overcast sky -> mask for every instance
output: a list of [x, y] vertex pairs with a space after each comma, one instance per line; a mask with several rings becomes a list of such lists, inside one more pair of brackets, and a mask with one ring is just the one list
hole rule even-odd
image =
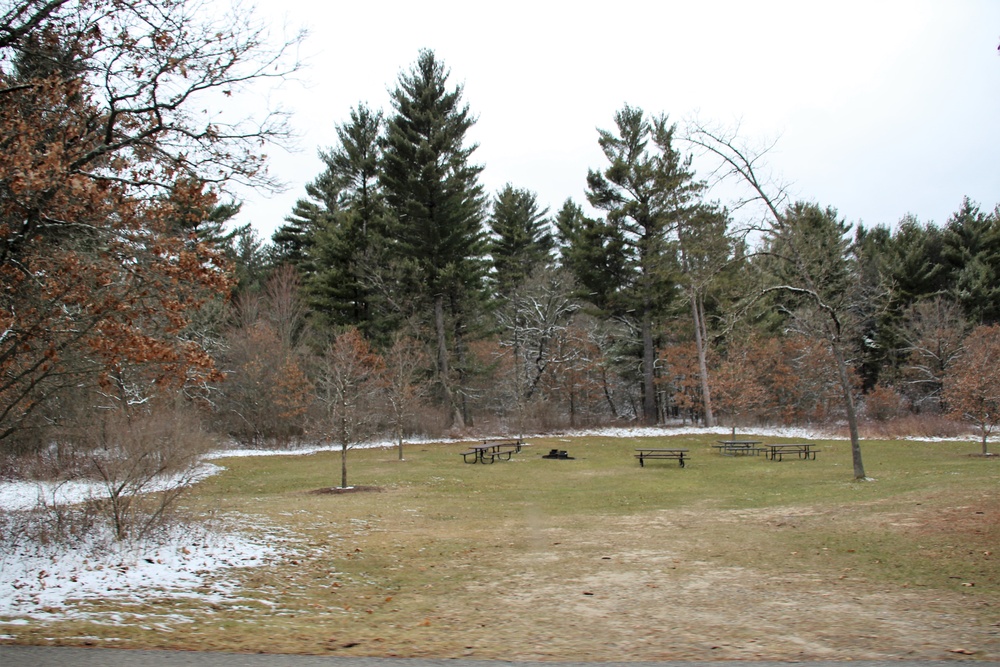
[[[601, 3], [510, 0], [484, 3], [432, 0], [369, 0], [362, 2], [299, 0], [258, 0], [257, 11], [279, 34], [283, 25], [310, 31], [301, 51], [306, 64], [298, 82], [287, 83], [274, 95], [293, 115], [292, 122], [299, 135], [297, 153], [271, 149], [271, 173], [287, 183], [287, 192], [272, 197], [248, 193], [239, 223], [251, 222], [267, 240], [323, 168], [316, 152], [336, 145], [335, 128], [360, 101], [390, 113], [389, 94], [402, 70], [409, 70], [422, 48], [431, 48], [450, 70], [450, 84], [464, 86], [464, 99], [478, 118], [469, 138], [480, 145], [473, 160], [486, 167], [480, 180], [491, 195], [507, 183], [533, 191], [554, 214], [568, 197], [583, 205], [586, 172], [606, 166], [597, 144], [597, 128], [613, 128], [613, 114], [626, 103], [652, 114], [666, 113], [680, 124], [690, 117], [726, 124], [741, 123], [741, 136], [752, 142], [778, 139], [767, 164], [796, 198], [836, 207], [847, 221], [893, 225], [907, 212], [942, 225], [966, 195], [991, 210], [1000, 200], [1000, 0], [676, 1], [613, 0]], [[707, 163], [698, 174], [707, 178]]]

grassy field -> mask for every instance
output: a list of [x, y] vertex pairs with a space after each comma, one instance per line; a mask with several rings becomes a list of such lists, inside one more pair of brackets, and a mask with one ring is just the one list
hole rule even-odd
[[[89, 605], [86, 620], [67, 620], [21, 632], [17, 641], [126, 646], [325, 654], [522, 660], [817, 659], [949, 658], [1000, 659], [1000, 568], [995, 550], [1000, 543], [1000, 461], [973, 456], [976, 444], [869, 441], [862, 446], [870, 482], [854, 482], [848, 442], [822, 440], [816, 461], [722, 456], [710, 447], [717, 436], [538, 438], [508, 463], [463, 464], [460, 444], [412, 445], [401, 462], [395, 450], [350, 450], [349, 482], [359, 487], [352, 493], [329, 493], [339, 480], [339, 453], [222, 459], [226, 471], [199, 484], [186, 501], [191, 511], [239, 519], [280, 539], [284, 555], [269, 566], [242, 570], [239, 589], [215, 603], [183, 599]], [[689, 466], [653, 461], [641, 469], [633, 455], [639, 445], [690, 448]], [[552, 448], [567, 450], [573, 461], [540, 458]], [[120, 620], [115, 625], [96, 620], [102, 613]]]

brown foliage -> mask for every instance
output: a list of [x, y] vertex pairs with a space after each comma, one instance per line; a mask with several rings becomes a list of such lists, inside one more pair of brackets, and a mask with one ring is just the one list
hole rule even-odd
[[304, 417], [312, 400], [313, 387], [305, 372], [301, 361], [295, 352], [283, 346], [281, 337], [267, 321], [259, 320], [233, 330], [228, 337], [228, 346], [223, 358], [226, 370], [226, 381], [223, 386], [224, 395], [219, 404], [220, 417], [227, 432], [241, 442], [248, 445], [259, 446], [270, 440], [285, 441], [301, 434]]
[[[714, 373], [710, 376], [713, 400], [716, 410], [727, 417], [731, 426], [735, 427], [741, 419], [755, 414], [759, 416], [768, 410], [770, 395], [765, 384], [764, 365], [768, 361], [767, 353], [762, 341], [758, 337], [742, 341], [734, 341], [726, 355], [718, 364]], [[778, 374], [779, 368], [773, 368], [772, 380], [781, 380]]]
[[660, 349], [658, 365], [661, 369], [657, 382], [659, 390], [667, 393], [670, 406], [681, 412], [685, 417], [690, 415], [693, 420], [704, 411], [701, 389], [697, 351], [694, 342], [669, 344]]
[[864, 414], [868, 419], [880, 422], [887, 422], [900, 416], [905, 411], [905, 401], [895, 389], [883, 383], [879, 383], [864, 397]]
[[842, 394], [829, 347], [825, 342], [798, 335], [782, 338], [755, 337], [732, 341], [725, 356], [716, 363], [711, 378], [713, 400], [721, 414], [727, 416], [732, 424], [751, 422], [773, 422], [785, 424], [808, 421], [823, 422], [841, 414]]
[[979, 427], [982, 437], [982, 454], [988, 454], [988, 439], [992, 431], [1000, 422], [1000, 325], [977, 327], [963, 340], [963, 353], [948, 369], [944, 382], [944, 396], [952, 414], [971, 421]]
[[214, 379], [212, 359], [184, 333], [192, 311], [211, 296], [229, 291], [227, 266], [220, 252], [179, 232], [214, 206], [215, 196], [203, 184], [230, 180], [262, 182], [260, 141], [284, 134], [279, 118], [272, 115], [257, 123], [240, 121], [205, 125], [189, 112], [198, 95], [284, 72], [271, 70], [282, 54], [264, 50], [261, 31], [239, 15], [215, 24], [196, 2], [16, 0], [8, 4], [0, 44], [0, 378], [0, 440], [27, 429], [37, 408], [65, 388], [99, 384], [124, 396]]

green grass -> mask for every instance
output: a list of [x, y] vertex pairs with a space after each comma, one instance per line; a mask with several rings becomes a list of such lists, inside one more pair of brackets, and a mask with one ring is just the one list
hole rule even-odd
[[[136, 612], [175, 628], [176, 634], [148, 630], [155, 622], [114, 627], [74, 620], [26, 629], [17, 641], [87, 636], [114, 637], [118, 645], [354, 655], [552, 659], [703, 659], [697, 639], [661, 654], [642, 641], [626, 649], [603, 640], [609, 619], [639, 617], [625, 625], [641, 632], [644, 618], [661, 616], [677, 624], [670, 610], [680, 602], [699, 612], [704, 604], [730, 621], [732, 637], [759, 636], [760, 617], [746, 614], [747, 601], [735, 598], [722, 610], [696, 596], [702, 581], [752, 572], [723, 590], [728, 596], [762, 585], [749, 599], [842, 599], [844, 638], [831, 637], [830, 626], [805, 626], [801, 632], [857, 658], [856, 634], [879, 620], [847, 608], [873, 591], [882, 591], [888, 604], [905, 616], [913, 609], [947, 610], [955, 622], [988, 636], [985, 610], [1000, 604], [1000, 569], [992, 552], [1000, 540], [1000, 461], [974, 457], [976, 444], [867, 440], [862, 447], [869, 481], [854, 481], [849, 442], [822, 440], [816, 461], [721, 456], [712, 446], [718, 435], [644, 438], [538, 438], [511, 460], [488, 465], [463, 463], [461, 444], [409, 445], [401, 462], [395, 449], [348, 451], [348, 484], [379, 488], [379, 492], [315, 493], [340, 483], [340, 453], [221, 459], [225, 471], [198, 484], [185, 502], [192, 511], [249, 517], [264, 530], [279, 527], [294, 538], [281, 564], [243, 571], [238, 604], [146, 601]], [[675, 461], [651, 461], [641, 468], [633, 454], [639, 445], [689, 448], [691, 461], [682, 470]], [[573, 610], [584, 587], [597, 589], [592, 604], [603, 612], [593, 617], [546, 609], [550, 598]], [[796, 644], [762, 653], [735, 652], [726, 657], [803, 658]], [[611, 601], [617, 589], [629, 598], [624, 607], [599, 607], [600, 591]], [[552, 613], [577, 620], [579, 627], [552, 632]], [[540, 457], [551, 449], [566, 449], [574, 460], [547, 460]], [[694, 615], [687, 634], [711, 632]], [[666, 602], [648, 595], [686, 596]], [[499, 565], [497, 581], [485, 576]], [[999, 646], [984, 655], [1000, 656]]]
[[[615, 513], [710, 502], [721, 509], [755, 508], [798, 503], [836, 503], [887, 499], [907, 493], [927, 493], [965, 486], [987, 488], [997, 481], [997, 462], [967, 456], [973, 450], [967, 443], [928, 443], [897, 441], [872, 441], [862, 444], [867, 474], [874, 482], [853, 481], [849, 444], [843, 441], [819, 441], [820, 451], [816, 461], [787, 460], [775, 463], [760, 457], [723, 457], [710, 447], [713, 438], [684, 436], [673, 438], [616, 439], [612, 438], [536, 439], [511, 461], [489, 465], [461, 463], [462, 445], [412, 445], [406, 449], [406, 461], [398, 462], [394, 450], [349, 450], [349, 484], [406, 490], [419, 496], [447, 502], [474, 498], [497, 503], [505, 507], [541, 502], [551, 512], [572, 514], [582, 512]], [[299, 457], [287, 456], [222, 459], [227, 472], [200, 485], [198, 497], [230, 500], [298, 493], [339, 484], [339, 451]], [[691, 459], [685, 470], [672, 461], [653, 461], [640, 469], [632, 451], [638, 446], [689, 447]], [[550, 448], [568, 449], [573, 461], [544, 460], [540, 458]]]
[[[781, 536], [781, 550], [819, 553], [826, 562], [835, 556], [839, 565], [894, 580], [911, 580], [925, 586], [955, 587], [956, 581], [981, 574], [979, 560], [960, 557], [945, 524], [933, 536], [886, 528], [884, 515], [950, 506], [959, 499], [975, 504], [997, 499], [1000, 476], [998, 461], [971, 457], [974, 444], [901, 441], [864, 441], [863, 454], [869, 481], [854, 481], [849, 443], [840, 440], [820, 441], [817, 460], [768, 461], [764, 456], [723, 456], [711, 447], [715, 436], [682, 436], [627, 439], [601, 437], [537, 438], [510, 462], [463, 464], [460, 444], [408, 446], [405, 461], [398, 461], [394, 450], [350, 450], [349, 483], [382, 488], [384, 493], [316, 496], [307, 493], [339, 482], [339, 451], [299, 457], [240, 458], [220, 461], [228, 471], [200, 485], [197, 496], [202, 502], [268, 514], [277, 519], [306, 505], [338, 512], [399, 518], [416, 507], [431, 527], [469, 538], [456, 538], [453, 550], [476, 546], [473, 538], [483, 526], [522, 526], [540, 521], [584, 526], [596, 517], [632, 516], [660, 510], [711, 511], [755, 511], [780, 517], [789, 508], [806, 509], [818, 518], [797, 520], [808, 529]], [[682, 470], [675, 461], [652, 461], [640, 469], [633, 453], [638, 446], [690, 448], [690, 462]], [[995, 523], [965, 537], [972, 553], [990, 550], [988, 537], [1000, 539]], [[566, 461], [541, 459], [551, 448], [566, 449], [574, 459]], [[948, 553], [949, 567], [942, 571], [938, 560]], [[972, 513], [968, 519], [993, 515]], [[892, 561], [892, 568], [877, 567]]]

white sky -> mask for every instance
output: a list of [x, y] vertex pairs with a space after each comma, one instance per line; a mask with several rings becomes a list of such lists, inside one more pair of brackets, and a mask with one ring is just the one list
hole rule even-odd
[[613, 114], [626, 103], [680, 122], [694, 115], [705, 121], [742, 124], [741, 135], [750, 141], [779, 140], [767, 163], [795, 197], [836, 207], [848, 221], [892, 225], [907, 213], [942, 224], [967, 195], [988, 210], [1000, 202], [1000, 7], [997, 0], [840, 0], [836, 3], [763, 0], [552, 2], [545, 0], [478, 3], [437, 0], [345, 2], [258, 0], [258, 13], [274, 26], [305, 27], [311, 33], [302, 50], [307, 65], [299, 83], [287, 83], [275, 96], [293, 116], [300, 152], [271, 149], [271, 173], [287, 183], [288, 191], [276, 196], [247, 195], [240, 223], [251, 222], [267, 239], [323, 168], [315, 152], [336, 144], [335, 125], [347, 121], [350, 109], [362, 101], [391, 113], [388, 93], [425, 47], [432, 49], [451, 71], [450, 84], [465, 84], [465, 100], [479, 119], [469, 136], [480, 145], [473, 159], [485, 167], [481, 181], [491, 195], [507, 183], [534, 191], [553, 214], [569, 196], [583, 205], [587, 169], [606, 166], [597, 144], [596, 128], [613, 128]]

